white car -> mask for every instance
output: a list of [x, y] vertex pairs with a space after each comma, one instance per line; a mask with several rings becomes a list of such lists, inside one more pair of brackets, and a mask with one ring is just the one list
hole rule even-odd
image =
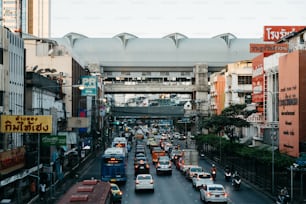
[[228, 194], [225, 190], [223, 185], [219, 184], [206, 184], [208, 185], [204, 185], [201, 189], [200, 187], [200, 199], [205, 203], [211, 202], [216, 203], [220, 203], [218, 202], [224, 203], [228, 203], [229, 197], [228, 198]]
[[208, 184], [212, 184], [214, 183], [211, 177], [211, 174], [208, 172], [204, 172], [200, 174], [198, 174], [192, 178], [192, 184], [194, 188], [198, 190], [201, 187]]
[[153, 178], [151, 174], [138, 174], [135, 181], [135, 192], [137, 192], [139, 190], [150, 190], [154, 192], [154, 182]]

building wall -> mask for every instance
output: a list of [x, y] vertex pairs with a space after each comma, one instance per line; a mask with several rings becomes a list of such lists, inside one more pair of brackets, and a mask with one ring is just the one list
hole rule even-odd
[[306, 88], [306, 82], [305, 84], [306, 74], [305, 70], [306, 64], [306, 51], [295, 51], [284, 56], [280, 57], [279, 64], [279, 123], [279, 148], [281, 152], [285, 152], [289, 155], [296, 157], [299, 155], [299, 142], [306, 141], [305, 137], [306, 126], [303, 124], [306, 119], [306, 96], [304, 92]]

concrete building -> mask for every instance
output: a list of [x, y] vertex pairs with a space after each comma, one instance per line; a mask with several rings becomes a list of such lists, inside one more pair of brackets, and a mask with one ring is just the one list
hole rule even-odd
[[49, 0], [2, 0], [0, 6], [1, 13], [2, 22], [0, 21], [1, 25], [6, 27], [11, 30], [11, 32], [17, 33], [17, 34], [21, 32], [30, 34], [38, 37], [45, 38], [49, 38], [51, 31], [51, 1]]
[[[23, 115], [24, 111], [24, 75], [25, 77], [24, 69], [25, 65], [24, 46], [23, 40], [7, 29], [3, 27], [0, 27], [0, 54], [1, 58], [0, 69], [0, 114], [11, 115]], [[22, 146], [23, 144], [21, 136], [19, 133], [6, 134], [2, 135], [0, 142], [0, 148], [3, 150], [11, 149]]]

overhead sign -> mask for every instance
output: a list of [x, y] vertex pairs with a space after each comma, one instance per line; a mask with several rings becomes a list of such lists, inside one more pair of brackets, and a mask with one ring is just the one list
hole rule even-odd
[[52, 131], [52, 116], [50, 115], [39, 116], [37, 115], [31, 115], [27, 116], [23, 115], [1, 115], [1, 127], [0, 132], [7, 133], [51, 133]]
[[81, 90], [81, 95], [84, 96], [96, 96], [97, 94], [97, 85], [98, 83], [97, 76], [83, 76], [81, 77], [82, 83], [82, 84], [84, 88], [85, 89]]
[[306, 26], [264, 26], [264, 32], [263, 37], [264, 41], [273, 41], [275, 42], [279, 40], [292, 33], [293, 32], [297, 32], [305, 28]]
[[250, 44], [250, 53], [287, 53], [288, 51], [288, 44], [284, 43], [282, 44]]
[[51, 145], [58, 146], [66, 146], [66, 136], [64, 135], [42, 135], [42, 145], [49, 146], [53, 146]]

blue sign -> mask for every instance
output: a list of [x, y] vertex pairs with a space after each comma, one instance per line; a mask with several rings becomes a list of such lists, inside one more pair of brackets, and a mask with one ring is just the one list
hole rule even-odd
[[81, 95], [84, 96], [96, 96], [97, 94], [97, 76], [82, 76], [81, 79], [82, 80], [82, 84], [84, 87], [83, 91], [82, 89], [81, 91]]

